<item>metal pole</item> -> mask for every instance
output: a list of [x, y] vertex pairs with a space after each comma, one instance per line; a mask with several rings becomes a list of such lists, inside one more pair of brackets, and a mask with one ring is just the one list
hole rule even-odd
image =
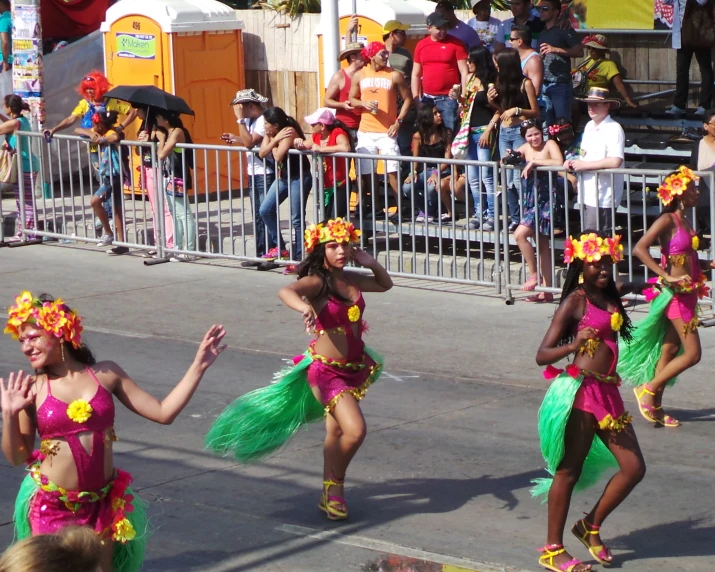
[[28, 102], [31, 108], [34, 129], [42, 129], [45, 119], [45, 105], [43, 85], [42, 30], [40, 11], [40, 0], [15, 0], [12, 4], [13, 31], [12, 38], [13, 64], [13, 92]]
[[[353, 43], [357, 42], [358, 33], [358, 29], [355, 29], [352, 33], [350, 38], [346, 38], [346, 43]], [[357, 0], [352, 0], [352, 5], [351, 14], [357, 14]]]
[[339, 17], [337, 0], [324, 0], [321, 6], [321, 26], [323, 34], [324, 70], [323, 68], [324, 86], [326, 88], [332, 76], [339, 70], [339, 63], [337, 59], [340, 49]]

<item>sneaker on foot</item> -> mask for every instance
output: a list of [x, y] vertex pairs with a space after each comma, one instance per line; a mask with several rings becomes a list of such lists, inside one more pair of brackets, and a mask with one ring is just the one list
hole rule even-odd
[[700, 106], [695, 110], [694, 115], [698, 116], [702, 116], [705, 114], [706, 110], [704, 107]]
[[684, 114], [686, 110], [678, 107], [674, 105], [673, 104], [670, 108], [666, 109], [665, 113], [675, 115], [680, 114]]
[[477, 218], [471, 218], [468, 224], [468, 228], [471, 230], [479, 230], [479, 229], [481, 225], [481, 221]]
[[112, 234], [105, 234], [101, 236], [99, 241], [96, 245], [102, 247], [111, 245], [113, 243], [114, 237]]
[[509, 233], [511, 233], [515, 232], [515, 231], [519, 225], [519, 223], [515, 221], [512, 221], [509, 226]]
[[425, 214], [423, 211], [419, 211], [415, 219], [415, 222], [422, 223], [420, 222], [425, 222]]
[[273, 246], [266, 254], [261, 257], [262, 259], [267, 261], [271, 261], [275, 260], [279, 258], [284, 259], [288, 259], [290, 255], [289, 250], [282, 250], [279, 254], [278, 248]]
[[290, 275], [295, 273], [295, 270], [296, 266], [294, 265], [287, 265], [282, 272], [283, 275]]
[[124, 246], [117, 246], [115, 247], [110, 249], [106, 252], [110, 255], [121, 255], [129, 253], [129, 248]]
[[483, 223], [482, 228], [485, 231], [493, 231], [494, 229], [494, 220], [490, 218]]

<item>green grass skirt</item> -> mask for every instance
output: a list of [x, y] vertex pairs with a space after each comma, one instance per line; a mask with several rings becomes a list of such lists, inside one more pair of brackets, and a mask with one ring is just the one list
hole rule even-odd
[[[325, 412], [324, 407], [315, 397], [307, 381], [307, 371], [314, 359], [306, 352], [300, 361], [279, 371], [270, 385], [249, 392], [238, 398], [225, 409], [214, 422], [206, 436], [205, 445], [209, 450], [224, 456], [233, 455], [239, 462], [246, 463], [255, 462], [278, 450], [290, 440], [303, 425], [324, 419]], [[382, 363], [382, 358], [373, 350], [366, 346], [365, 351], [375, 362]]]
[[[673, 291], [669, 288], [663, 288], [659, 295], [654, 298], [651, 302], [648, 315], [634, 326], [631, 343], [619, 338], [619, 357], [617, 367], [617, 371], [625, 385], [638, 386], [650, 382], [655, 376], [656, 367], [661, 355], [663, 340], [669, 320], [666, 316], [668, 306], [673, 297]], [[677, 382], [677, 377], [669, 380], [668, 385], [672, 385]]]
[[[128, 487], [125, 494], [134, 496], [132, 503], [134, 508], [132, 512], [127, 512], [126, 517], [132, 524], [136, 532], [136, 538], [125, 543], [115, 543], [112, 563], [114, 572], [136, 572], [141, 569], [149, 536], [149, 525], [146, 513], [147, 503], [138, 498], [132, 488]], [[15, 534], [15, 541], [19, 541], [32, 535], [29, 514], [32, 500], [39, 487], [28, 473], [22, 483], [15, 504], [14, 516]]]
[[[547, 392], [538, 413], [538, 429], [541, 451], [546, 464], [546, 469], [551, 477], [534, 479], [532, 482], [535, 486], [530, 490], [533, 497], [543, 496], [543, 502], [547, 501], [547, 494], [553, 481], [553, 477], [565, 455], [565, 434], [566, 426], [572, 410], [576, 394], [584, 377], [572, 378], [565, 370], [555, 378]], [[584, 463], [581, 475], [574, 489], [576, 493], [596, 484], [606, 471], [618, 466], [616, 459], [604, 444], [599, 437], [594, 437], [592, 444]]]

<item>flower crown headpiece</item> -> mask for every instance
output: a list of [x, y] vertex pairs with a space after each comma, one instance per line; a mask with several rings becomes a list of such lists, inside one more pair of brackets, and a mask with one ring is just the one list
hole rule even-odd
[[352, 223], [339, 217], [331, 220], [324, 224], [314, 224], [309, 226], [305, 231], [304, 236], [305, 248], [307, 253], [312, 252], [317, 245], [332, 242], [357, 243], [362, 232], [356, 229]]
[[27, 323], [35, 324], [43, 329], [48, 333], [58, 338], [63, 339], [77, 348], [81, 346], [82, 320], [77, 313], [73, 311], [60, 299], [53, 301], [42, 301], [35, 297], [28, 291], [23, 291], [15, 300], [14, 305], [9, 308], [8, 313], [9, 318], [4, 330], [4, 334], [10, 334], [15, 340], [19, 339], [19, 329], [22, 324]]
[[665, 179], [658, 189], [658, 195], [664, 206], [666, 206], [670, 204], [675, 196], [679, 196], [683, 194], [691, 182], [699, 180], [700, 177], [696, 175], [691, 169], [683, 165], [678, 168], [677, 172], [674, 173], [665, 178]]
[[601, 238], [595, 233], [591, 233], [587, 235], [581, 235], [580, 240], [577, 240], [570, 236], [564, 243], [564, 263], [569, 264], [578, 259], [588, 262], [600, 261], [603, 256], [610, 256], [615, 263], [620, 262], [623, 258], [623, 245], [620, 243], [621, 239], [621, 235], [616, 235], [612, 238]]

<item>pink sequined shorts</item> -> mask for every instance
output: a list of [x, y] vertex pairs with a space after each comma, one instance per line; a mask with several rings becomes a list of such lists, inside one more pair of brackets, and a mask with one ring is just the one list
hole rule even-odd
[[602, 429], [621, 431], [631, 422], [632, 418], [625, 409], [623, 400], [619, 390], [620, 380], [618, 376], [607, 376], [587, 371], [580, 370], [584, 376], [573, 403], [573, 408], [593, 414]]
[[360, 360], [349, 362], [345, 360], [337, 360], [314, 353], [311, 348], [309, 352], [314, 361], [307, 368], [307, 380], [311, 388], [316, 387], [320, 390], [321, 400], [327, 413], [331, 412], [343, 394], [350, 393], [359, 401], [363, 398], [369, 386], [378, 378], [382, 365], [377, 363], [364, 352]]

